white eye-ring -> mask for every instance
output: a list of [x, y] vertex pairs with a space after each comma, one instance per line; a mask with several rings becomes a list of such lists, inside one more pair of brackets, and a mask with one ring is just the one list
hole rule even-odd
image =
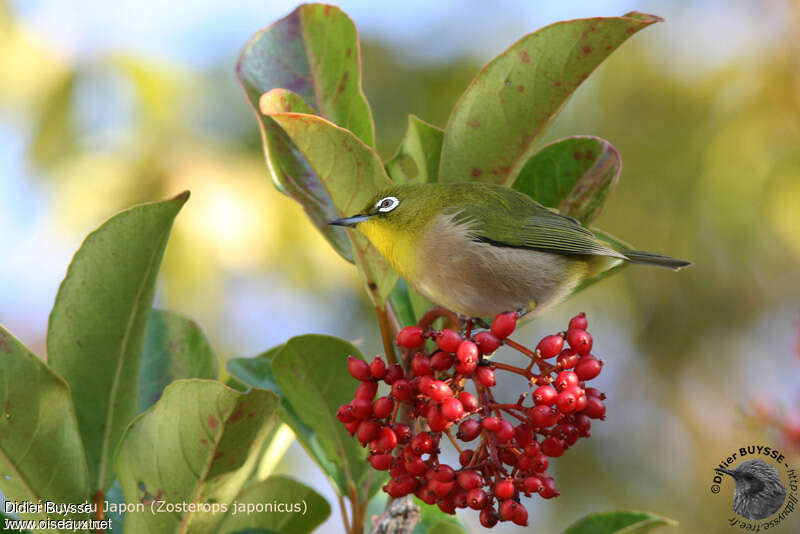
[[385, 213], [390, 212], [398, 206], [400, 202], [398, 198], [391, 196], [389, 196], [382, 199], [376, 203], [376, 207], [380, 213]]

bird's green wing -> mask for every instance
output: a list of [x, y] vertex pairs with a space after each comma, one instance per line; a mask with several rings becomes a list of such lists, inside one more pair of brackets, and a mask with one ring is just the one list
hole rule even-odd
[[455, 215], [456, 221], [466, 223], [474, 240], [502, 247], [524, 248], [566, 254], [599, 255], [617, 257], [625, 260], [624, 255], [597, 240], [590, 230], [585, 228], [576, 220], [540, 205], [532, 201], [523, 202], [506, 199], [498, 203], [496, 198], [490, 205], [472, 205], [460, 206]]

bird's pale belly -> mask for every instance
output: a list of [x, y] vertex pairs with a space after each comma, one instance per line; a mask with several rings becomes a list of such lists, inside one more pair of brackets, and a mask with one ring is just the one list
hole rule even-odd
[[416, 289], [433, 302], [465, 315], [475, 317], [491, 317], [501, 312], [524, 309], [538, 313], [566, 298], [587, 273], [587, 262], [580, 257], [563, 255], [539, 251], [496, 246], [464, 239], [451, 240], [437, 240], [441, 245], [424, 247], [418, 270]]

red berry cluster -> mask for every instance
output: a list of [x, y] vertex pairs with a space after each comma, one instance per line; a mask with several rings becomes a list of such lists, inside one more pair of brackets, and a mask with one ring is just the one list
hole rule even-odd
[[[436, 504], [443, 512], [453, 514], [458, 507], [479, 510], [481, 525], [491, 528], [501, 520], [528, 525], [528, 512], [519, 499], [535, 493], [546, 499], [559, 496], [552, 478], [546, 474], [550, 457], [559, 457], [581, 437], [590, 437], [591, 419], [605, 418], [604, 394], [584, 384], [599, 375], [603, 363], [590, 353], [593, 342], [583, 313], [571, 319], [568, 331], [542, 338], [534, 352], [508, 338], [516, 327], [517, 313], [498, 314], [489, 329], [472, 334], [469, 323], [465, 335], [451, 329], [433, 330], [416, 326], [403, 328], [397, 335], [397, 346], [407, 349], [406, 370], [399, 364], [388, 365], [377, 356], [371, 363], [351, 356], [348, 361], [349, 374], [361, 381], [353, 401], [338, 408], [337, 417], [370, 453], [368, 460], [374, 469], [388, 471], [392, 479], [382, 488], [393, 498], [413, 493], [427, 504]], [[523, 393], [515, 404], [496, 403], [492, 390], [498, 369], [526, 377], [533, 394]], [[527, 369], [491, 361], [485, 357], [503, 345], [511, 347], [531, 358]], [[453, 467], [439, 461], [441, 437], [446, 436], [459, 452], [459, 466]], [[392, 389], [387, 395], [375, 398], [381, 380]], [[424, 347], [426, 340], [433, 340], [436, 348], [427, 352]], [[527, 406], [523, 403], [529, 395], [533, 402]], [[475, 393], [465, 390], [471, 382]], [[472, 448], [462, 445], [476, 442]]]

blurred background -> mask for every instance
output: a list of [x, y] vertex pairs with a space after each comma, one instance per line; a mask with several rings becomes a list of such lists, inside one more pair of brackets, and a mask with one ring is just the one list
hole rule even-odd
[[[519, 341], [533, 344], [543, 335], [563, 329], [572, 314], [587, 311], [597, 354], [607, 362], [597, 386], [609, 394], [608, 419], [593, 427], [593, 435], [554, 463], [553, 473], [562, 496], [530, 507], [536, 532], [557, 532], [588, 512], [617, 508], [649, 510], [681, 521], [675, 532], [726, 532], [733, 486], [727, 481], [718, 497], [709, 492], [716, 464], [741, 446], [758, 443], [781, 447], [796, 463], [800, 431], [800, 97], [800, 6], [797, 2], [603, 0], [563, 2], [405, 0], [401, 2], [340, 1], [339, 5], [354, 19], [361, 33], [365, 90], [375, 117], [379, 153], [390, 157], [404, 132], [408, 112], [443, 127], [457, 98], [480, 67], [522, 35], [554, 21], [579, 17], [620, 15], [634, 9], [667, 18], [622, 45], [577, 92], [544, 141], [572, 134], [596, 134], [619, 148], [624, 164], [621, 180], [596, 225], [642, 248], [690, 259], [696, 265], [679, 273], [633, 267], [581, 294], [522, 330]], [[0, 0], [0, 322], [43, 358], [48, 313], [71, 256], [87, 233], [119, 209], [191, 189], [193, 196], [176, 221], [163, 266], [156, 303], [198, 320], [222, 358], [254, 355], [297, 334], [320, 331], [359, 341], [366, 356], [379, 352], [378, 328], [355, 273], [316, 233], [296, 203], [274, 190], [266, 171], [257, 124], [233, 75], [239, 49], [255, 31], [294, 9], [294, 1], [184, 1]], [[298, 446], [292, 446], [279, 470], [305, 481], [335, 503], [326, 480]], [[778, 433], [745, 414], [753, 410], [782, 422]], [[321, 533], [341, 532], [337, 506]], [[800, 512], [793, 514], [777, 531], [797, 532]], [[477, 513], [461, 515], [477, 531]], [[508, 383], [509, 398], [524, 385]]]

